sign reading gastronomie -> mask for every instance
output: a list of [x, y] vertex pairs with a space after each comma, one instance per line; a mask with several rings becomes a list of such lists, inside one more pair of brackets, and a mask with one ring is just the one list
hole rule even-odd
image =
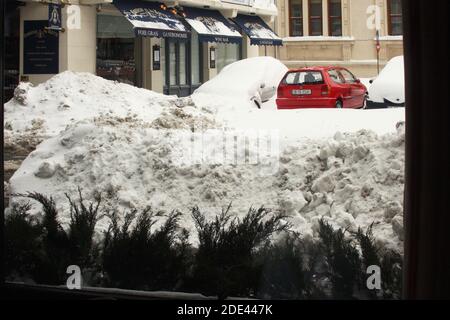
[[35, 21], [24, 21], [24, 38], [23, 61], [23, 74], [57, 74], [59, 71], [59, 32], [54, 30], [48, 29], [48, 20], [37, 20]]

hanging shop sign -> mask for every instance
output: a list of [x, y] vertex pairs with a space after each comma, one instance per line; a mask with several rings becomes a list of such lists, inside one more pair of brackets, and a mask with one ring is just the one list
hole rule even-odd
[[57, 4], [48, 4], [48, 29], [57, 30], [62, 30], [62, 20], [61, 9], [61, 5]]
[[214, 47], [210, 47], [210, 51], [209, 49], [210, 55], [209, 55], [210, 57], [210, 69], [215, 69], [216, 67], [216, 48]]
[[36, 20], [34, 21], [24, 21], [24, 34], [23, 57], [23, 74], [57, 74], [59, 71], [59, 31], [48, 29], [48, 21], [44, 20]]
[[161, 61], [160, 50], [160, 46], [158, 45], [154, 45], [152, 50], [153, 52], [152, 56], [153, 58], [152, 65], [153, 63], [153, 70], [158, 71], [156, 70], [161, 70]]

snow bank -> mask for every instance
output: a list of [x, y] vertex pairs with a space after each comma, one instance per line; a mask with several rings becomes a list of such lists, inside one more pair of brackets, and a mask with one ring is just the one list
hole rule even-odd
[[271, 57], [256, 57], [238, 61], [227, 66], [215, 77], [198, 88], [193, 95], [193, 99], [197, 105], [203, 105], [214, 106], [222, 108], [255, 108], [255, 104], [250, 100], [259, 94], [261, 85], [264, 84], [266, 89], [272, 88], [276, 89], [279, 83], [287, 71], [287, 67], [278, 60]]
[[69, 123], [105, 114], [112, 114], [119, 117], [137, 116], [143, 120], [151, 120], [166, 106], [175, 99], [147, 90], [121, 83], [106, 80], [88, 73], [76, 73], [67, 71], [53, 77], [46, 82], [34, 87], [29, 83], [21, 83], [16, 90], [14, 99], [5, 104], [5, 122], [10, 129], [17, 132], [25, 131], [33, 126], [33, 122], [40, 122], [39, 129], [44, 135], [52, 136], [64, 129]]
[[[134, 127], [137, 123], [111, 122], [100, 123], [78, 123], [70, 126], [59, 135], [44, 142], [28, 157], [11, 179], [11, 193], [35, 191], [54, 196], [58, 208], [65, 210], [61, 220], [65, 225], [69, 220], [67, 202], [63, 193], [75, 193], [78, 186], [82, 188], [88, 199], [93, 199], [96, 192], [102, 192], [106, 207], [111, 206], [123, 212], [132, 208], [143, 208], [148, 205], [169, 212], [177, 209], [184, 213], [181, 225], [189, 230], [195, 229], [189, 211], [195, 204], [212, 217], [229, 204], [233, 204], [232, 213], [238, 216], [244, 215], [250, 206], [264, 206], [276, 211], [288, 214], [295, 230], [307, 237], [316, 237], [318, 222], [322, 217], [335, 226], [355, 230], [359, 227], [366, 228], [374, 222], [374, 233], [379, 241], [391, 248], [401, 250], [403, 231], [401, 227], [402, 215], [404, 150], [404, 133], [401, 125], [398, 133], [381, 136], [366, 130], [351, 134], [336, 134], [333, 139], [304, 140], [294, 144], [282, 140], [274, 172], [262, 173], [260, 164], [241, 162], [229, 164], [220, 164], [207, 161], [196, 163], [178, 161], [179, 157], [190, 149], [180, 149], [181, 142], [193, 132], [189, 129], [173, 130], [140, 126]], [[98, 225], [99, 230], [107, 229], [109, 221], [104, 218]], [[212, 140], [210, 144], [217, 144], [219, 140]], [[21, 201], [20, 197], [12, 201]]]
[[404, 61], [403, 56], [399, 56], [390, 60], [388, 63], [369, 87], [369, 99], [374, 102], [382, 103], [386, 100], [394, 104], [401, 104], [405, 103], [405, 89], [404, 66]]
[[[176, 209], [184, 212], [182, 227], [194, 228], [189, 212], [195, 204], [213, 216], [232, 201], [234, 214], [243, 216], [251, 206], [263, 206], [289, 214], [295, 229], [307, 237], [316, 237], [317, 221], [322, 217], [335, 225], [352, 229], [374, 225], [375, 237], [391, 247], [401, 250], [404, 149], [403, 125], [396, 132], [395, 125], [404, 120], [404, 109], [369, 110], [294, 110], [290, 111], [264, 110], [238, 105], [249, 97], [247, 90], [261, 80], [276, 83], [282, 70], [270, 62], [258, 69], [258, 58], [234, 65], [254, 71], [255, 82], [249, 74], [235, 75], [245, 86], [233, 86], [216, 91], [212, 81], [192, 98], [179, 99], [160, 95], [153, 92], [105, 80], [89, 74], [65, 72], [36, 87], [21, 85], [14, 99], [5, 106], [6, 133], [13, 141], [17, 137], [31, 137], [34, 133], [48, 137], [25, 160], [9, 182], [12, 194], [36, 191], [53, 196], [59, 208], [68, 209], [64, 192], [72, 193], [80, 186], [87, 199], [93, 199], [95, 192], [102, 192], [106, 206], [118, 206], [121, 211], [150, 205], [168, 211]], [[270, 133], [275, 147], [266, 164], [256, 149], [251, 149], [252, 134]], [[235, 144], [235, 153], [231, 162], [223, 161], [208, 153], [212, 147], [218, 146], [231, 135]], [[109, 222], [104, 218], [98, 225], [99, 230], [105, 229]], [[218, 76], [217, 83], [226, 83], [232, 79]], [[60, 218], [65, 225], [69, 220], [68, 213]], [[11, 202], [24, 200], [14, 196]], [[259, 59], [263, 66], [269, 59]], [[39, 209], [35, 203], [34, 213]]]

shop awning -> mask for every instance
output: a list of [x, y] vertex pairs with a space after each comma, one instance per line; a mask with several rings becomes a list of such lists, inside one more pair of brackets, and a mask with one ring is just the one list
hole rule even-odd
[[242, 15], [238, 14], [236, 18], [232, 19], [237, 23], [244, 33], [248, 35], [251, 41], [251, 45], [264, 45], [283, 46], [282, 39], [275, 34], [271, 29], [261, 18], [257, 16]]
[[151, 2], [139, 0], [114, 0], [113, 3], [132, 24], [136, 35], [141, 36], [188, 39], [190, 32], [178, 16], [167, 10], [162, 9], [160, 2]]
[[228, 20], [219, 12], [215, 10], [209, 10], [197, 8], [193, 8], [185, 7], [184, 11], [185, 15], [185, 19], [194, 30], [198, 33], [200, 41], [205, 42], [239, 43], [242, 43], [242, 35], [236, 29], [235, 25]]

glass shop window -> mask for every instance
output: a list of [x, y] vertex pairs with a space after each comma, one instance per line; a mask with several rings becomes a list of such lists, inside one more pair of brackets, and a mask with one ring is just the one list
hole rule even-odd
[[136, 85], [137, 78], [135, 52], [135, 37], [132, 26], [123, 16], [97, 15], [97, 64], [96, 71], [97, 75], [109, 80], [113, 80], [132, 85]]

